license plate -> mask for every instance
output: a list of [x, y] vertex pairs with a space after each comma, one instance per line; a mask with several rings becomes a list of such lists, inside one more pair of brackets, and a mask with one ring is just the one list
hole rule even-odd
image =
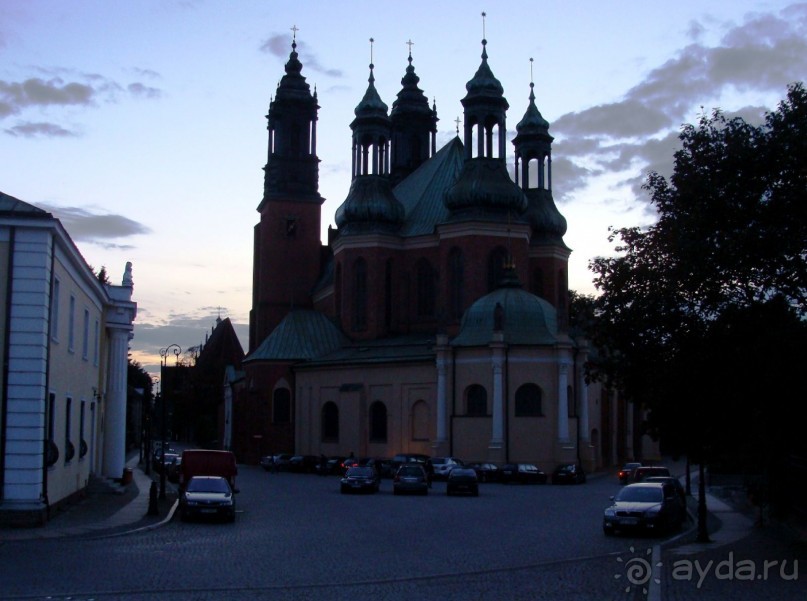
[[354, 482], [350, 485], [352, 485], [352, 487], [359, 488], [361, 485], [362, 484], [358, 482]]
[[200, 510], [200, 513], [208, 514], [212, 514], [217, 512], [217, 510], [212, 508], [204, 508]]
[[636, 525], [639, 523], [639, 519], [635, 517], [623, 517], [619, 519], [620, 526], [621, 525]]

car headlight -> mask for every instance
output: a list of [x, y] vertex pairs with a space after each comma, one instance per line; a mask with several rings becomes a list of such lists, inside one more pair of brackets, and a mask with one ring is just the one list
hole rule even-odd
[[615, 517], [616, 513], [616, 512], [615, 508], [611, 507], [607, 508], [606, 508], [604, 513], [606, 517]]

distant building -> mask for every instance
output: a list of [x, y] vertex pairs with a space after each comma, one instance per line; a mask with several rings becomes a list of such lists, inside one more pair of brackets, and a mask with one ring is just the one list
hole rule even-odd
[[52, 508], [82, 493], [92, 473], [121, 479], [125, 464], [128, 342], [132, 335], [136, 306], [132, 300], [133, 284], [130, 263], [126, 266], [121, 285], [106, 285], [93, 273], [59, 221], [48, 212], [0, 192], [0, 342], [0, 473], [0, 524], [23, 525], [43, 524]]
[[530, 83], [529, 100], [514, 137], [515, 182], [506, 165], [507, 100], [488, 63], [487, 42], [483, 40], [481, 65], [466, 85], [462, 133], [437, 150], [437, 112], [420, 89], [410, 53], [400, 89], [390, 111], [374, 87], [374, 65], [370, 64], [369, 83], [351, 124], [352, 181], [325, 246], [320, 240], [322, 198], [318, 191], [317, 125], [319, 101], [304, 79], [295, 41], [268, 113], [269, 147], [259, 221], [254, 230], [253, 298], [248, 352], [240, 372], [231, 372], [233, 415], [232, 446], [243, 461], [254, 462], [265, 452], [294, 452], [304, 454], [391, 456], [401, 452], [456, 455], [470, 461], [533, 462], [545, 469], [579, 459], [589, 469], [631, 456], [634, 418], [630, 408], [585, 379], [588, 345], [570, 334], [568, 323], [568, 248], [562, 239], [568, 225], [553, 201], [552, 142], [548, 122], [540, 115]]

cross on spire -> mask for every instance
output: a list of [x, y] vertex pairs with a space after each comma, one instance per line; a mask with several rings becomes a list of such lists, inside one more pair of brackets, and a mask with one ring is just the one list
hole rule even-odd
[[409, 48], [409, 54], [411, 58], [412, 49], [413, 44], [414, 46], [414, 42], [411, 41], [411, 37], [406, 43]]
[[530, 69], [531, 85], [534, 81], [533, 74], [533, 64], [534, 60], [532, 57], [529, 59], [530, 63]]
[[369, 40], [370, 42], [370, 49], [371, 59], [370, 63], [372, 68], [373, 60], [373, 50], [374, 38], [371, 37]]
[[296, 23], [291, 29], [291, 30], [293, 33], [293, 41], [296, 41], [296, 34], [298, 30], [299, 32], [299, 28], [296, 27]]
[[459, 117], [458, 116], [455, 120], [456, 128], [456, 133], [459, 134], [459, 125], [461, 121]]
[[486, 37], [486, 31], [485, 24], [486, 12], [483, 11], [481, 14], [482, 18], [483, 30], [483, 39], [487, 38]]

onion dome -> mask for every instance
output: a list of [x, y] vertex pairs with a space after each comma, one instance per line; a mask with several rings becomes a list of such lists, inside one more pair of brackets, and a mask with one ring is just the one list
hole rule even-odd
[[483, 98], [487, 99], [494, 98], [503, 98], [503, 86], [492, 72], [487, 62], [488, 56], [486, 50], [487, 40], [482, 39], [483, 46], [482, 61], [477, 71], [471, 80], [466, 83], [466, 88], [467, 94], [463, 100], [463, 104], [469, 99]]
[[517, 215], [522, 213], [528, 206], [528, 202], [522, 190], [512, 181], [503, 162], [496, 159], [477, 158], [465, 162], [461, 173], [455, 184], [445, 193], [444, 204], [455, 217], [466, 215], [472, 216], [496, 213], [506, 214], [512, 212]]
[[296, 50], [296, 40], [292, 44], [292, 50], [285, 66], [285, 70], [286, 74], [282, 77], [277, 89], [275, 96], [275, 101], [298, 100], [304, 100], [311, 101], [312, 97], [310, 91], [310, 87], [301, 73], [303, 66], [299, 59]]
[[528, 209], [522, 217], [530, 224], [532, 232], [532, 243], [548, 244], [548, 243], [565, 245], [562, 239], [567, 230], [567, 222], [565, 218], [560, 212], [555, 204], [551, 191], [543, 189], [533, 189], [525, 191], [529, 204]]
[[370, 74], [368, 80], [369, 84], [364, 96], [354, 110], [356, 118], [353, 123], [361, 119], [381, 119], [385, 121], [389, 119], [387, 113], [388, 107], [380, 97], [374, 85], [374, 64], [369, 64]]
[[342, 233], [359, 233], [373, 231], [395, 231], [403, 224], [405, 213], [404, 208], [393, 193], [387, 177], [375, 175], [363, 175], [354, 177], [347, 197], [335, 214], [335, 223]]
[[553, 138], [548, 134], [549, 126], [549, 122], [543, 118], [535, 103], [534, 85], [531, 81], [530, 86], [529, 105], [521, 121], [517, 124], [516, 129], [517, 133], [521, 135], [543, 135], [549, 137], [550, 142]]
[[454, 346], [487, 346], [494, 338], [494, 333], [501, 334], [503, 342], [513, 345], [551, 345], [558, 341], [557, 311], [550, 303], [524, 290], [512, 272], [503, 281], [499, 288], [479, 299], [469, 307], [463, 316], [458, 335], [450, 342]]
[[412, 61], [411, 52], [408, 57], [408, 65], [404, 76], [401, 80], [402, 88], [398, 93], [396, 99], [393, 104], [391, 115], [393, 119], [400, 114], [409, 113], [415, 113], [430, 117], [434, 114], [423, 91], [418, 86], [420, 79], [416, 74]]

